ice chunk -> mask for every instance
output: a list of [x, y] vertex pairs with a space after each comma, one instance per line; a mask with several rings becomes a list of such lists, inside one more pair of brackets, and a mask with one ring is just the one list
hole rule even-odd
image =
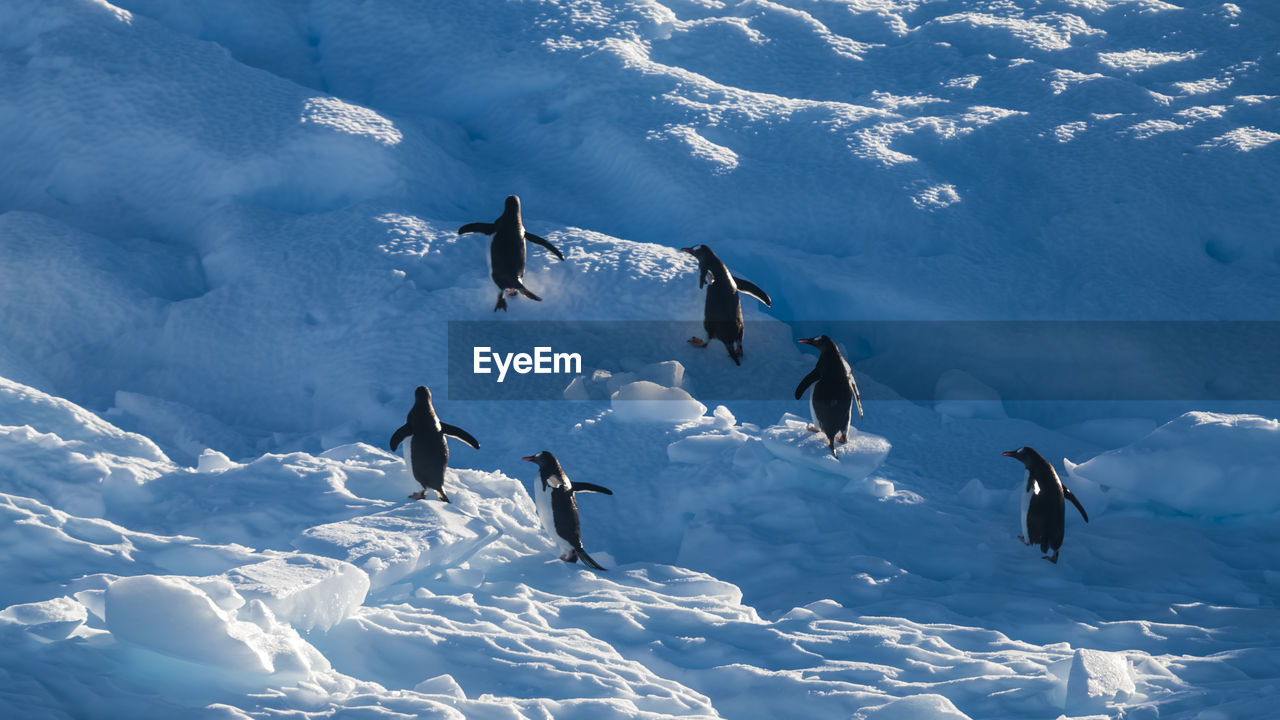
[[858, 480], [865, 478], [882, 464], [890, 451], [891, 445], [885, 438], [850, 428], [848, 444], [836, 444], [837, 457], [833, 458], [828, 450], [826, 437], [820, 433], [812, 433], [807, 430], [808, 422], [788, 412], [775, 425], [765, 429], [762, 433], [763, 444], [774, 456], [785, 461]]
[[0, 612], [0, 620], [25, 625], [28, 632], [49, 640], [59, 640], [64, 639], [81, 626], [88, 618], [87, 608], [77, 600], [67, 597], [61, 597], [39, 602], [9, 606]]
[[238, 464], [232, 462], [228, 456], [222, 453], [212, 449], [206, 448], [201, 454], [198, 459], [197, 466], [197, 472], [202, 473], [212, 473], [223, 472], [238, 466]]
[[893, 700], [883, 705], [861, 711], [853, 717], [863, 720], [970, 720], [969, 716], [958, 710], [950, 700], [943, 696], [935, 694], [921, 694]]
[[1082, 712], [1102, 710], [1107, 702], [1136, 691], [1128, 659], [1122, 654], [1081, 648], [1076, 650], [1072, 661], [1067, 683], [1066, 709], [1074, 714]]
[[462, 700], [466, 698], [465, 692], [453, 677], [447, 673], [423, 681], [413, 688], [417, 692], [432, 695], [443, 695]]
[[353, 564], [368, 574], [371, 589], [378, 590], [388, 587], [415, 573], [429, 568], [441, 572], [460, 563], [496, 538], [499, 532], [477, 518], [469, 518], [449, 508], [438, 507], [441, 503], [419, 502], [383, 514], [361, 517], [346, 521], [315, 526], [306, 530], [293, 544], [301, 551], [340, 559]]
[[639, 370], [638, 375], [640, 379], [649, 381], [662, 386], [671, 388], [682, 387], [684, 383], [685, 369], [681, 363], [673, 360], [647, 365]]
[[638, 381], [624, 385], [611, 395], [611, 401], [614, 417], [620, 421], [631, 422], [679, 423], [693, 420], [703, 416], [707, 410], [706, 406], [692, 398], [684, 389], [672, 387], [663, 387], [650, 381]]
[[303, 630], [318, 628], [327, 630], [350, 614], [353, 609], [363, 604], [370, 586], [369, 578], [365, 573], [349, 563], [329, 558], [296, 555], [243, 566], [229, 571], [226, 576], [241, 596], [248, 600], [260, 599], [274, 613], [275, 617]]
[[231, 670], [240, 670], [267, 675], [275, 670], [263, 639], [263, 631], [255, 625], [234, 620], [231, 614], [219, 607], [202, 591], [186, 579], [148, 575], [124, 578], [112, 583], [106, 591], [106, 621], [108, 629], [116, 639], [172, 657]]
[[1099, 455], [1068, 470], [1070, 476], [1097, 482], [1134, 501], [1154, 501], [1191, 515], [1207, 517], [1274, 513], [1280, 510], [1280, 478], [1275, 471], [1280, 465], [1280, 422], [1252, 415], [1229, 415], [1192, 411], [1162, 426], [1144, 438], [1128, 446]]
[[728, 433], [708, 433], [687, 437], [670, 444], [667, 449], [669, 459], [673, 462], [700, 464], [713, 461], [727, 451], [734, 451], [748, 441], [748, 435], [731, 429]]

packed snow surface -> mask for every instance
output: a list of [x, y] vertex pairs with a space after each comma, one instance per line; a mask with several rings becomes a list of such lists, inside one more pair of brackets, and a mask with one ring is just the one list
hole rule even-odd
[[[1280, 321], [1280, 53], [1280, 13], [1269, 0], [934, 0], [560, 0], [504, 1], [12, 0], [0, 6], [0, 537], [0, 710], [2, 718], [825, 718], [891, 719], [1269, 717], [1280, 685], [1280, 432], [1267, 391], [1217, 380], [1238, 403], [1017, 403], [976, 372], [945, 368], [913, 403], [869, 370], [881, 349], [842, 321], [987, 320]], [[563, 382], [563, 401], [520, 400], [520, 376], [508, 377], [509, 402], [449, 399], [448, 322], [648, 321], [646, 358], [613, 355]], [[866, 411], [833, 458], [792, 392], [817, 359], [793, 339], [830, 331], [854, 366]], [[772, 308], [747, 301], [743, 365], [686, 341], [704, 331], [696, 262], [678, 249], [701, 242], [773, 297]], [[1027, 444], [1046, 455], [1090, 514], [1068, 516], [1060, 563], [1052, 566], [1016, 540], [1022, 467], [999, 454]], [[387, 444], [422, 384], [434, 388], [439, 418], [475, 435], [480, 451], [455, 443], [445, 482], [452, 504], [406, 499], [419, 485]], [[561, 563], [529, 496], [538, 472], [520, 457], [550, 449], [572, 479], [614, 491], [577, 495], [585, 545], [607, 572]], [[531, 245], [525, 283], [544, 299], [514, 298], [495, 316], [486, 236], [455, 234], [463, 223], [493, 221], [509, 193], [521, 196], [525, 228], [560, 247], [564, 263]], [[1160, 360], [1119, 344], [1094, 350], [1161, 372]]]

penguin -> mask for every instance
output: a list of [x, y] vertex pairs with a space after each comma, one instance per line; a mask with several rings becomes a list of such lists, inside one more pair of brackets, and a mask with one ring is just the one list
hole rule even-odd
[[[1071, 490], [1063, 486], [1053, 466], [1033, 448], [1024, 446], [1012, 451], [1003, 452], [1003, 456], [1012, 457], [1023, 463], [1027, 471], [1025, 487], [1023, 488], [1020, 515], [1022, 534], [1018, 538], [1026, 545], [1039, 544], [1044, 559], [1057, 563], [1065, 532], [1065, 500], [1069, 500], [1088, 523], [1087, 513]], [[1053, 551], [1052, 556], [1047, 555], [1051, 547]]]
[[390, 440], [390, 449], [394, 453], [403, 441], [409, 441], [405, 446], [404, 457], [414, 477], [422, 485], [423, 490], [408, 496], [412, 499], [424, 499], [426, 490], [433, 490], [444, 503], [451, 502], [443, 490], [444, 472], [448, 463], [449, 454], [446, 436], [452, 436], [461, 440], [475, 449], [479, 449], [479, 442], [465, 430], [440, 421], [433, 408], [429, 389], [420, 385], [415, 391], [415, 402], [408, 414], [406, 423], [395, 431]]
[[707, 275], [711, 275], [711, 285], [707, 292], [704, 313], [704, 329], [707, 335], [706, 341], [695, 336], [687, 341], [696, 347], [705, 348], [711, 340], [722, 340], [732, 360], [740, 367], [743, 355], [742, 344], [744, 326], [739, 294], [744, 293], [757, 299], [767, 307], [771, 307], [771, 300], [768, 294], [753, 283], [730, 274], [726, 266], [707, 245], [696, 245], [680, 250], [696, 257], [699, 263], [698, 276], [700, 289], [706, 285]]
[[578, 492], [595, 492], [612, 495], [612, 491], [601, 486], [583, 482], [571, 482], [563, 470], [556, 457], [549, 451], [543, 451], [531, 456], [523, 457], [522, 460], [537, 464], [540, 471], [540, 483], [535, 483], [535, 506], [544, 529], [562, 552], [560, 559], [573, 564], [581, 559], [585, 565], [598, 570], [605, 570], [586, 553], [582, 546], [578, 509], [574, 495]]
[[859, 392], [850, 367], [834, 342], [824, 334], [812, 338], [800, 339], [796, 342], [819, 348], [821, 354], [813, 370], [800, 381], [795, 392], [795, 399], [799, 400], [810, 385], [816, 383], [811, 394], [810, 404], [813, 423], [808, 429], [812, 432], [821, 432], [826, 435], [832, 456], [836, 457], [834, 446], [838, 435], [840, 444], [847, 443], [852, 409], [852, 405], [856, 402], [860, 420], [864, 416]]
[[499, 289], [498, 299], [493, 311], [507, 310], [506, 296], [514, 295], [518, 292], [535, 301], [542, 301], [539, 297], [524, 286], [522, 280], [526, 267], [526, 240], [545, 248], [561, 261], [565, 260], [563, 254], [548, 241], [525, 230], [522, 224], [520, 201], [516, 194], [506, 197], [503, 214], [492, 223], [477, 222], [464, 225], [458, 230], [458, 234], [481, 233], [493, 236], [488, 255], [491, 277]]

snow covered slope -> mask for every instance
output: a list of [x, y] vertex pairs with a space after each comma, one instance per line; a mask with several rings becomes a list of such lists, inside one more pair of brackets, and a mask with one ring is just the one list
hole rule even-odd
[[[0, 6], [0, 508], [0, 715], [7, 717], [699, 717], [944, 718], [1265, 716], [1278, 673], [1276, 421], [1177, 406], [1053, 430], [1019, 419], [979, 377], [940, 386], [934, 409], [860, 373], [867, 413], [836, 460], [807, 432], [791, 392], [815, 360], [794, 344], [795, 330], [842, 320], [965, 319], [1279, 320], [1280, 14], [1270, 3], [1139, 0], [720, 0], [210, 1], [13, 0]], [[479, 402], [445, 398], [448, 321], [670, 320], [650, 359], [623, 359], [578, 382], [574, 402]], [[1023, 473], [999, 452], [1031, 444], [1056, 463], [1091, 515], [1087, 525], [1070, 517], [1060, 566], [1017, 544], [1014, 490]], [[455, 446], [449, 505], [404, 500], [415, 487], [401, 460], [383, 450], [421, 383], [435, 388], [440, 417], [477, 435], [482, 450]], [[749, 301], [745, 364], [685, 344], [702, 315], [695, 263], [677, 248], [702, 242], [775, 298], [771, 309]], [[608, 573], [559, 564], [533, 513], [529, 453], [554, 450], [571, 476], [615, 491], [580, 497], [584, 542]], [[565, 251], [563, 264], [534, 246], [526, 281], [544, 300], [515, 299], [496, 317], [483, 238], [454, 234], [464, 222], [493, 220], [509, 193], [522, 196], [525, 226]], [[720, 404], [724, 385], [750, 389], [752, 398]]]

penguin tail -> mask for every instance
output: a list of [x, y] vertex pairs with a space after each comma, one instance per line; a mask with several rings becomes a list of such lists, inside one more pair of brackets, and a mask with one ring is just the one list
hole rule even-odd
[[579, 559], [586, 565], [594, 569], [602, 571], [607, 569], [595, 562], [582, 548], [578, 548], [573, 551], [574, 558]]
[[505, 291], [500, 290], [498, 299], [496, 303], [494, 308], [494, 312], [501, 310], [506, 311], [508, 306], [505, 297]]

